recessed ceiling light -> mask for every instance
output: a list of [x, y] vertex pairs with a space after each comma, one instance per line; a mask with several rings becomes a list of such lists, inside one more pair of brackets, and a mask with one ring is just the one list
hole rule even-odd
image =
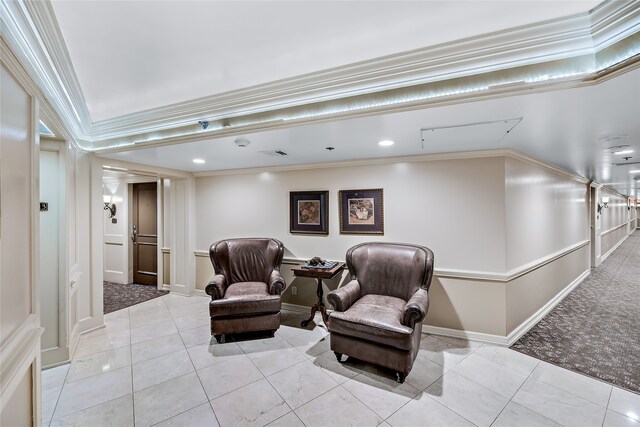
[[626, 150], [615, 151], [613, 154], [619, 155], [630, 154], [634, 152], [634, 150], [630, 149], [624, 149]]
[[204, 159], [196, 158], [197, 159], [193, 159], [193, 163], [200, 164], [204, 164], [205, 162], [205, 160]]
[[639, 174], [640, 172], [640, 170], [632, 170], [630, 171], [629, 172], [629, 173], [634, 174]]
[[394, 142], [393, 140], [382, 140], [378, 142], [379, 147], [380, 146], [391, 146], [395, 143]]

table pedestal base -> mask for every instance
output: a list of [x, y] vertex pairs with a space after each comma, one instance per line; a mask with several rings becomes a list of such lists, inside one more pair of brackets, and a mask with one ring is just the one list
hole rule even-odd
[[309, 319], [302, 321], [301, 324], [302, 327], [306, 327], [314, 318], [316, 312], [320, 312], [322, 316], [323, 322], [328, 329], [328, 317], [325, 306], [323, 300], [323, 294], [322, 279], [318, 278], [317, 281], [317, 291], [318, 301], [311, 309], [311, 314]]

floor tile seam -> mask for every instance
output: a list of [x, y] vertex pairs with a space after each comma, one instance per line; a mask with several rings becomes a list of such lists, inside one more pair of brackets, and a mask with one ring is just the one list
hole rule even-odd
[[221, 426], [220, 421], [215, 411], [207, 393], [201, 378], [199, 374], [197, 369], [195, 369], [195, 364], [192, 359], [191, 355], [188, 350], [181, 335], [178, 332], [178, 334], [183, 342], [189, 358], [194, 368], [196, 376], [207, 401], [218, 424], [218, 426]]
[[[539, 361], [538, 364], [527, 378], [514, 394], [505, 407], [510, 403], [513, 402], [513, 403], [523, 407], [528, 410], [533, 412], [553, 422], [553, 423], [561, 425], [560, 423], [550, 418], [546, 415], [540, 412], [539, 411], [528, 406], [523, 403], [519, 403], [512, 400], [518, 393], [524, 385], [531, 377], [536, 368], [540, 365], [541, 361]], [[496, 418], [492, 423], [493, 424], [500, 414]], [[539, 380], [533, 379], [534, 382]], [[503, 410], [504, 412], [504, 407]]]
[[[317, 396], [307, 402], [304, 403], [295, 408], [291, 406], [277, 389], [274, 384], [270, 381], [269, 377], [264, 377], [267, 381], [289, 407], [290, 407], [291, 411], [294, 411], [319, 397], [342, 385], [343, 384], [341, 384], [334, 380], [325, 373], [330, 379], [336, 383], [336, 384], [329, 389]], [[275, 373], [271, 375], [275, 375], [277, 373]], [[294, 364], [292, 367], [295, 366]], [[305, 362], [300, 362], [303, 363]], [[278, 371], [281, 372], [283, 371]]]
[[[484, 357], [477, 353], [477, 357], [479, 357], [486, 361], [492, 362], [500, 366], [500, 368], [516, 374], [526, 376], [525, 381], [528, 377], [535, 369], [535, 368], [528, 374], [521, 372], [515, 370], [507, 366], [500, 365], [499, 363], [493, 360]], [[451, 368], [450, 371], [453, 371], [462, 376], [470, 380], [471, 381], [476, 382], [462, 373], [455, 370], [458, 366], [466, 360], [472, 354], [470, 354], [458, 363]], [[536, 367], [539, 365], [537, 363]]]
[[[93, 378], [97, 376], [111, 372], [129, 367], [133, 364], [130, 363], [128, 364], [114, 369], [110, 369], [106, 371], [101, 372], [84, 377], [65, 383], [68, 384], [74, 384], [78, 382], [86, 379]], [[124, 347], [119, 347], [122, 348], [126, 348]]]
[[[259, 368], [249, 356], [245, 354], [249, 360], [267, 382], [274, 390], [277, 394], [292, 412], [294, 409], [288, 403], [277, 389], [276, 389], [268, 378]], [[251, 383], [252, 384], [261, 380], [258, 380]], [[243, 352], [244, 354], [244, 350], [239, 346]], [[281, 370], [282, 371], [277, 371], [279, 372], [283, 371]], [[278, 372], [273, 373], [274, 374]], [[296, 365], [291, 365], [294, 366]], [[237, 390], [240, 388], [236, 389]]]
[[283, 415], [279, 417], [265, 425], [265, 427], [267, 427], [271, 425], [277, 421], [281, 419], [290, 414], [293, 414], [300, 422], [303, 426], [307, 426], [298, 416], [295, 412], [294, 409], [286, 414]]
[[610, 411], [622, 416], [631, 420], [634, 421], [640, 425], [640, 418], [638, 419], [634, 419], [630, 417], [625, 413], [623, 413], [617, 410], [607, 407], [606, 410], [609, 411]]
[[[453, 346], [460, 349], [467, 349], [471, 350], [470, 354], [474, 352], [479, 348], [482, 347], [483, 342], [479, 345], [474, 347], [464, 346], [458, 345], [445, 340], [446, 339], [441, 339], [439, 335], [431, 334], [432, 335], [427, 335], [433, 337], [447, 345]], [[455, 339], [458, 337], [449, 337]], [[465, 339], [463, 338], [457, 338], [460, 339]]]
[[[426, 389], [438, 380], [436, 380], [428, 386], [416, 396], [408, 402], [406, 403], [400, 408], [384, 420], [386, 421], [390, 418], [397, 412], [410, 403], [422, 394], [424, 394], [427, 398], [446, 409], [459, 416], [468, 422], [472, 425], [477, 427], [479, 426], [464, 416], [453, 409], [433, 398], [430, 394], [426, 393]], [[437, 379], [443, 378], [442, 377]]]
[[[70, 416], [78, 414], [82, 412], [90, 410], [102, 405], [109, 403], [127, 396], [131, 396], [133, 403], [133, 393], [129, 393], [122, 395], [101, 403], [96, 404], [74, 412], [65, 415], [61, 417], [52, 417], [50, 424], [54, 420], [58, 420], [69, 417]], [[135, 411], [133, 414], [135, 419]]]
[[194, 369], [195, 371], [195, 365], [193, 365], [193, 361], [191, 359], [187, 349], [183, 347], [183, 349], [178, 350], [167, 353], [148, 359], [143, 360], [132, 364], [133, 365], [131, 366], [154, 361], [154, 360], [167, 357], [183, 351], [186, 352], [189, 357], [190, 362], [191, 362]]
[[[69, 374], [71, 367], [71, 360], [69, 363], [69, 368], [68, 368], [64, 378], [59, 392], [52, 412], [51, 411], [51, 416], [48, 422], [49, 425], [53, 420], [60, 400], [61, 396], [65, 386], [67, 383], [67, 378]], [[40, 368], [40, 375], [42, 375], [42, 371]], [[42, 389], [40, 393], [41, 395], [42, 393]]]
[[[287, 369], [289, 369], [301, 364], [311, 361], [312, 362], [314, 361], [308, 357], [307, 359], [299, 362], [297, 362], [292, 365], [288, 367], [272, 373], [268, 375], [265, 375], [266, 380], [267, 379], [272, 376], [282, 372]], [[329, 378], [333, 381], [337, 383], [331, 376], [324, 371], [324, 369], [318, 366], [319, 369]], [[259, 369], [257, 366], [255, 367]], [[316, 366], [315, 363], [314, 366]], [[340, 385], [339, 382], [338, 385]]]
[[[581, 399], [598, 406], [607, 409], [609, 406], [604, 406], [589, 399], [578, 395], [575, 393], [561, 388], [555, 385], [541, 379], [533, 379], [536, 381], [540, 382], [544, 384], [552, 387], [556, 389], [572, 395], [577, 398]], [[598, 382], [610, 387], [613, 387], [613, 385], [597, 379], [581, 374], [577, 372], [573, 371], [560, 367], [560, 368], [573, 374], [580, 375], [592, 380], [598, 381]], [[552, 365], [555, 366], [560, 366], [556, 365]]]
[[[349, 391], [345, 386], [344, 388], [344, 384], [362, 374], [359, 374], [342, 383], [337, 386], [342, 388], [343, 389], [372, 412], [378, 417], [383, 420], [383, 423], [387, 419], [383, 417], [377, 413], [375, 409], [372, 408], [354, 394]], [[406, 402], [405, 405], [410, 402], [413, 398]], [[414, 397], [414, 398], [420, 394], [420, 392]], [[331, 390], [333, 390], [338, 387], [335, 387]]]
[[[132, 345], [135, 345], [150, 341], [154, 339], [164, 337], [168, 335], [171, 335], [172, 332], [170, 332], [163, 335], [156, 336], [152, 338], [145, 339], [141, 341], [132, 342], [131, 346]], [[179, 332], [176, 327], [176, 332], [180, 333]], [[174, 325], [175, 327], [175, 324]]]

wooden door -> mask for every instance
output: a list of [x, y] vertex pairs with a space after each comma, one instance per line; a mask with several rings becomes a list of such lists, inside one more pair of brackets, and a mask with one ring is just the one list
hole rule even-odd
[[133, 184], [133, 216], [132, 233], [134, 246], [133, 247], [133, 282], [138, 283], [152, 285], [157, 285], [157, 187], [156, 183], [146, 183], [142, 184]]

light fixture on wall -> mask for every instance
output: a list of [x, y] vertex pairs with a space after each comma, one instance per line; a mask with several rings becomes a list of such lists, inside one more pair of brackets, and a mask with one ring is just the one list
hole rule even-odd
[[103, 195], [104, 209], [105, 210], [109, 210], [110, 214], [109, 218], [111, 218], [115, 217], [116, 213], [116, 207], [115, 203], [112, 203], [112, 196], [110, 195]]
[[600, 214], [601, 214], [603, 209], [606, 208], [608, 208], [609, 197], [602, 197], [601, 202], [603, 203], [598, 203], [597, 208], [597, 213]]

